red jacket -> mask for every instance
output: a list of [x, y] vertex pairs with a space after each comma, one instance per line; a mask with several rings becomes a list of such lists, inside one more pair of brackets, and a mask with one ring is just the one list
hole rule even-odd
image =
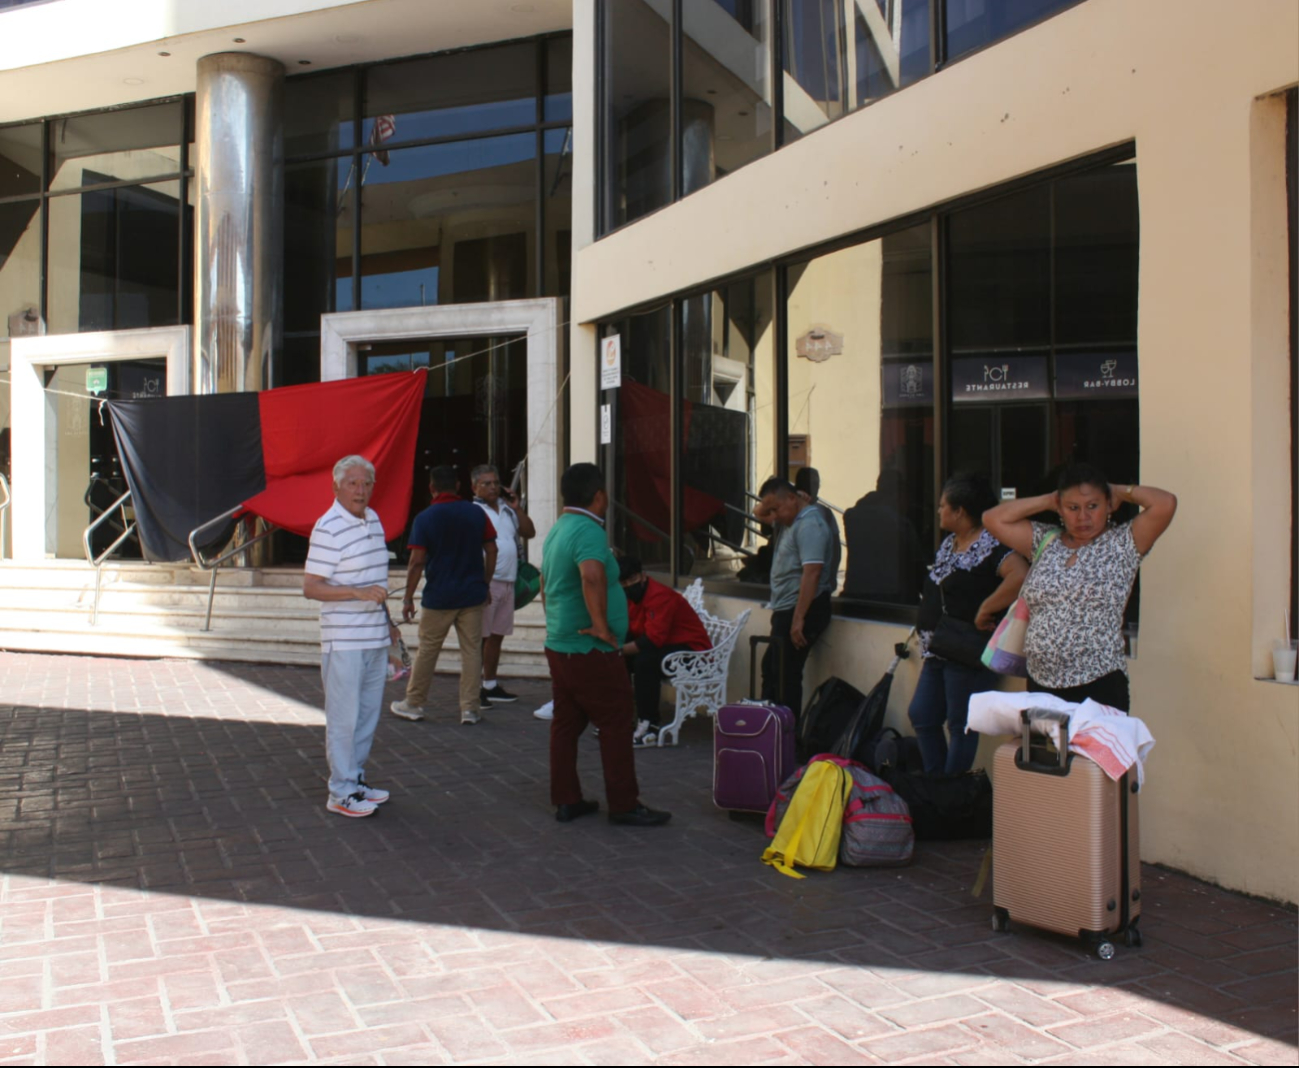
[[713, 647], [700, 618], [680, 594], [649, 577], [644, 595], [638, 603], [628, 599], [629, 619], [628, 640], [632, 641], [644, 637], [655, 646], [688, 645], [691, 650], [706, 650]]

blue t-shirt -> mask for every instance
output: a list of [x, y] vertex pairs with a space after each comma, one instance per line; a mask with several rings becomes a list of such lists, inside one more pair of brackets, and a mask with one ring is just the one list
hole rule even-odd
[[437, 496], [431, 505], [415, 518], [409, 541], [410, 548], [424, 548], [428, 557], [425, 569], [426, 580], [421, 602], [424, 608], [439, 610], [471, 607], [485, 603], [488, 593], [484, 572], [483, 546], [495, 540], [496, 532], [483, 509], [450, 493]]

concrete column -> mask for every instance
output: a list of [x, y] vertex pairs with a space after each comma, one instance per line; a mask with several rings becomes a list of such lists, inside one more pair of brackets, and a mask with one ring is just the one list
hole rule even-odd
[[199, 393], [254, 391], [274, 386], [274, 362], [281, 348], [283, 237], [282, 105], [284, 68], [278, 61], [246, 53], [217, 53], [198, 60], [196, 96], [196, 222], [194, 388]]

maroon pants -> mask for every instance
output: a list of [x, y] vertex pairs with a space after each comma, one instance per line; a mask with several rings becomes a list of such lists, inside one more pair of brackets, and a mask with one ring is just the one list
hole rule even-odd
[[553, 686], [554, 712], [550, 735], [551, 802], [556, 805], [571, 804], [583, 799], [577, 768], [578, 739], [589, 723], [598, 728], [608, 812], [627, 812], [637, 807], [639, 795], [632, 742], [634, 729], [633, 692], [623, 657], [618, 652], [562, 653], [546, 648]]

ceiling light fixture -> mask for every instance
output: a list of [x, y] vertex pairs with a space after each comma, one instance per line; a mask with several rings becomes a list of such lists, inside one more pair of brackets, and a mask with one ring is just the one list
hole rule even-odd
[[238, 44], [246, 43], [246, 39], [241, 37], [236, 37], [232, 39], [234, 43], [240, 43]]
[[297, 61], [299, 65], [311, 65], [312, 61], [307, 59], [301, 59]]
[[127, 77], [123, 79], [123, 84], [134, 86], [144, 84], [144, 79], [137, 77]]
[[169, 51], [160, 51], [156, 54], [161, 57], [169, 57], [172, 53]]

